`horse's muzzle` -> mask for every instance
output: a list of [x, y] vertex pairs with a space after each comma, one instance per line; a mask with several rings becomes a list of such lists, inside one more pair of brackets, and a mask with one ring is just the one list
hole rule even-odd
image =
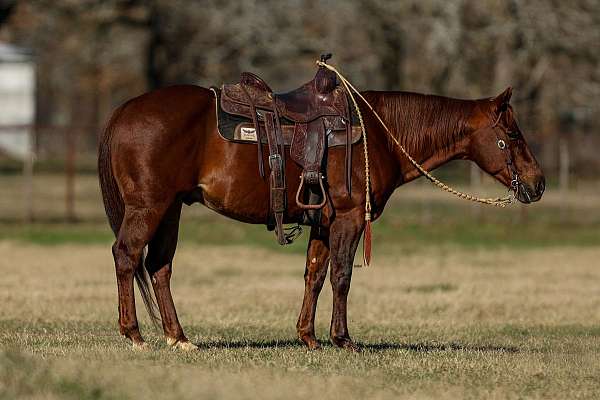
[[520, 202], [527, 204], [534, 202], [536, 202], [540, 200], [545, 190], [545, 179], [542, 175], [542, 177], [538, 178], [535, 183], [531, 184], [521, 182], [518, 186], [516, 197]]

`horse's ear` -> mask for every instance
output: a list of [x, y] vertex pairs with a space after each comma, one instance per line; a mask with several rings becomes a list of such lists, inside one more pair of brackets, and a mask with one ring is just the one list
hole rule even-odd
[[497, 112], [501, 112], [506, 110], [510, 102], [510, 101], [512, 94], [512, 87], [509, 86], [500, 94], [491, 100], [495, 103]]

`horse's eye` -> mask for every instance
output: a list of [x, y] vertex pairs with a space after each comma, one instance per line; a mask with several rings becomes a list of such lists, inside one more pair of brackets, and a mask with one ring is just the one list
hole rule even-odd
[[520, 133], [519, 131], [509, 130], [506, 133], [510, 139], [519, 139], [520, 137]]

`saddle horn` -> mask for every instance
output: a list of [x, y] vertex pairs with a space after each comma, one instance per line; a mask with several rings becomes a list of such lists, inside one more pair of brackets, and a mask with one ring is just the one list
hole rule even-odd
[[325, 53], [320, 56], [320, 61], [324, 63], [328, 62], [326, 61], [332, 58], [332, 53]]
[[[331, 92], [338, 86], [337, 77], [335, 73], [321, 66], [318, 71], [314, 79], [315, 83], [315, 87], [318, 93], [322, 94], [326, 94]], [[320, 61], [324, 63], [328, 60], [332, 58], [332, 53], [325, 53], [320, 56]]]

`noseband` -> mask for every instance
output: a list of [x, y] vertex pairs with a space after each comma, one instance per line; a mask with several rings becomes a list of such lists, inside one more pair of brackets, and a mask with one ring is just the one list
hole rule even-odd
[[510, 188], [517, 194], [520, 182], [519, 176], [515, 168], [509, 148], [507, 142], [498, 135], [497, 129], [499, 129], [509, 138], [508, 130], [500, 125], [499, 122], [504, 112], [501, 112], [498, 117], [494, 123], [491, 127], [494, 131], [496, 135], [498, 148], [505, 154], [506, 165], [509, 172], [511, 176]]

